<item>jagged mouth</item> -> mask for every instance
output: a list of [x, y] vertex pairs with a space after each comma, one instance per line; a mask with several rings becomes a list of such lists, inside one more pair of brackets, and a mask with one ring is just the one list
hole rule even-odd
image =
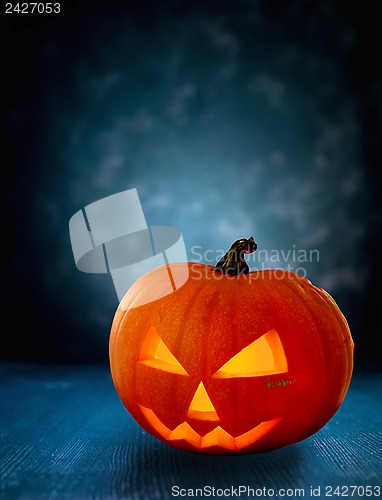
[[252, 444], [260, 439], [267, 434], [281, 422], [282, 417], [263, 422], [253, 428], [247, 432], [237, 436], [232, 436], [221, 427], [217, 426], [212, 430], [203, 436], [201, 436], [185, 421], [172, 430], [162, 423], [161, 421], [152, 410], [141, 405], [139, 406], [148, 423], [168, 442], [175, 441], [184, 441], [193, 446], [199, 450], [207, 450], [208, 448], [217, 447], [232, 451], [238, 451]]

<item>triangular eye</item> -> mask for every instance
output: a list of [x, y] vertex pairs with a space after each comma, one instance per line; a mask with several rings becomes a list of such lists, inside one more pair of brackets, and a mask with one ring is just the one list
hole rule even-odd
[[190, 376], [165, 344], [156, 331], [154, 327], [150, 325], [143, 340], [138, 360], [140, 363], [168, 372], [188, 376]]
[[251, 377], [283, 373], [288, 371], [288, 367], [284, 350], [277, 331], [273, 329], [268, 332], [243, 349], [226, 363], [216, 372], [214, 373], [213, 378]]

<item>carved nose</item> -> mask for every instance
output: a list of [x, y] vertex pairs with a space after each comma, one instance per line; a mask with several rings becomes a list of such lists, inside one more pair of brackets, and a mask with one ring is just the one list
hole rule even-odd
[[206, 421], [213, 422], [219, 421], [219, 418], [208, 394], [202, 381], [198, 387], [191, 402], [187, 415], [188, 418]]

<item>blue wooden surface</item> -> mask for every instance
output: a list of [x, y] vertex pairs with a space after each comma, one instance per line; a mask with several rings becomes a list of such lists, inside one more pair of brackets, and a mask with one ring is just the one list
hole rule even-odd
[[[224, 493], [236, 493], [233, 489], [243, 486], [255, 489], [271, 488], [278, 494], [280, 488], [290, 491], [290, 498], [301, 497], [301, 492], [292, 490], [303, 489], [306, 498], [311, 497], [310, 488], [321, 486], [320, 497], [325, 498], [325, 486], [373, 486], [371, 498], [377, 498], [377, 486], [382, 484], [382, 375], [354, 375], [348, 395], [340, 410], [326, 426], [315, 435], [301, 443], [268, 453], [228, 457], [206, 456], [183, 452], [168, 447], [149, 435], [138, 426], [121, 404], [113, 386], [108, 367], [60, 367], [4, 363], [0, 367], [0, 499], [42, 499], [172, 499], [172, 486], [188, 489], [215, 487], [215, 496], [219, 493], [218, 489], [230, 489]], [[361, 487], [352, 498], [367, 498]], [[243, 491], [242, 498], [249, 498]], [[271, 498], [263, 494], [260, 498]]]

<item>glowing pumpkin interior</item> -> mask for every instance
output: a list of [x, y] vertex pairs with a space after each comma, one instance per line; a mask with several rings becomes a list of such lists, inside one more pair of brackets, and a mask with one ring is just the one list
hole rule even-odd
[[[220, 419], [218, 414], [202, 380], [201, 380], [192, 398], [184, 421], [173, 429], [168, 428], [158, 417], [154, 410], [139, 404], [139, 406], [148, 423], [167, 441], [183, 440], [195, 447], [201, 449], [216, 446], [230, 450], [239, 450], [253, 443], [261, 438], [281, 422], [282, 417], [262, 422], [241, 435], [233, 436], [227, 432], [219, 425]], [[284, 350], [276, 329], [271, 329], [237, 353], [215, 372], [211, 377], [219, 379], [267, 376], [288, 372], [288, 366]], [[143, 340], [138, 358], [138, 362], [156, 369], [182, 376], [191, 377], [187, 371], [163, 341], [153, 326], [150, 325]]]

